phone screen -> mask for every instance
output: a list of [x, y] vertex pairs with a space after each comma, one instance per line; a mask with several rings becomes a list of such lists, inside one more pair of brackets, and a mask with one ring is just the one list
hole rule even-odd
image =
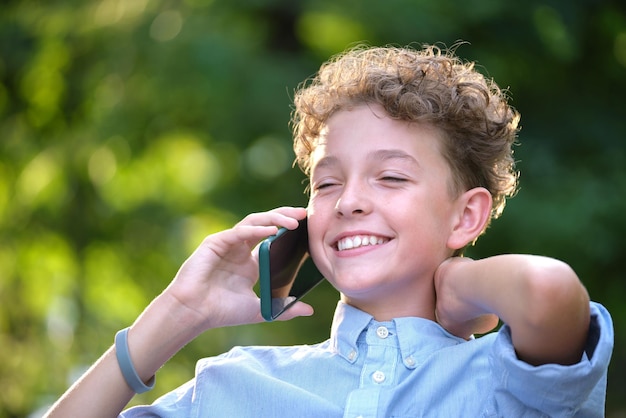
[[281, 228], [276, 235], [270, 237], [263, 241], [259, 249], [259, 261], [261, 312], [265, 320], [272, 321], [323, 280], [322, 276], [314, 267], [299, 275], [298, 273], [305, 262], [313, 264], [309, 257], [308, 248], [308, 234], [306, 218], [299, 223], [298, 229], [292, 230]]

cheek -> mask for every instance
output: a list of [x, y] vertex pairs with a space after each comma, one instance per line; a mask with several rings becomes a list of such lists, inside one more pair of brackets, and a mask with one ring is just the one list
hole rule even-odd
[[327, 256], [325, 255], [321, 240], [313, 238], [309, 236], [310, 244], [309, 253], [313, 262], [324, 278], [328, 278], [332, 276], [329, 261]]
[[315, 264], [319, 266], [323, 262], [324, 252], [324, 232], [323, 221], [319, 215], [315, 211], [309, 210], [308, 219], [309, 250], [309, 252]]
[[317, 241], [322, 239], [322, 236], [324, 232], [327, 222], [325, 219], [326, 215], [320, 204], [319, 199], [310, 198], [307, 208], [307, 215], [308, 231], [310, 242], [313, 240]]
[[310, 252], [313, 254], [317, 249], [319, 247], [322, 240], [322, 231], [318, 221], [318, 217], [309, 215], [308, 218], [308, 232]]

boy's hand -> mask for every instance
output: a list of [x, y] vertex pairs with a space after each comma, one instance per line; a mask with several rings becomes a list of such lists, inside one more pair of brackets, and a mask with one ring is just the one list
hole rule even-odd
[[461, 338], [467, 339], [474, 334], [483, 334], [492, 330], [498, 325], [499, 319], [496, 315], [484, 312], [482, 307], [469, 302], [466, 298], [461, 297], [457, 280], [463, 280], [464, 276], [463, 271], [465, 266], [475, 261], [468, 258], [460, 257], [452, 257], [443, 262], [436, 271], [434, 280], [436, 295], [436, 302], [435, 315], [438, 323], [449, 332]]
[[[285, 207], [266, 212], [249, 215], [231, 229], [208, 236], [182, 266], [168, 288], [147, 307], [130, 328], [127, 337], [128, 348], [136, 374], [142, 381], [147, 382], [168, 359], [199, 334], [210, 328], [262, 321], [259, 299], [252, 289], [258, 278], [257, 244], [266, 237], [276, 233], [279, 227], [296, 228], [299, 220], [306, 216], [306, 209]], [[135, 394], [123, 377], [118, 362], [114, 345], [96, 363], [55, 405], [46, 416], [117, 416]], [[286, 312], [283, 319], [312, 314], [312, 307], [300, 302]]]
[[[298, 221], [306, 216], [306, 210], [302, 208], [283, 207], [266, 212], [250, 214], [231, 229], [208, 236], [182, 266], [170, 286], [165, 290], [164, 295], [173, 298], [175, 303], [187, 311], [188, 325], [198, 329], [197, 334], [211, 328], [259, 322], [263, 320], [261, 316], [259, 299], [252, 289], [258, 279], [258, 243], [265, 238], [276, 233], [279, 226], [293, 229], [298, 226]], [[300, 302], [284, 313], [280, 319], [290, 319], [294, 317], [312, 314], [312, 307]]]
[[589, 298], [586, 290], [571, 267], [560, 261], [545, 257], [515, 254], [506, 254], [474, 261], [466, 258], [452, 258], [445, 261], [436, 270], [434, 279], [436, 294], [436, 315], [440, 324], [453, 334], [465, 338], [474, 333], [484, 333], [496, 326], [498, 317], [510, 327], [512, 341], [518, 358], [530, 364], [537, 365], [549, 363], [572, 364], [580, 360], [587, 337], [590, 319], [589, 309]]

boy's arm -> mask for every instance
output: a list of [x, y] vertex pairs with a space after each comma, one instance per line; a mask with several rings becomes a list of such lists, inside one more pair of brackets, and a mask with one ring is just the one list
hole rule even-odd
[[489, 315], [494, 314], [510, 327], [514, 347], [519, 358], [530, 364], [537, 365], [549, 363], [572, 364], [580, 361], [587, 337], [590, 322], [589, 297], [586, 290], [574, 272], [567, 264], [550, 258], [526, 255], [502, 255], [475, 261], [465, 258], [452, 258], [442, 263], [435, 275], [435, 284], [437, 295], [436, 316], [441, 325], [453, 334], [466, 338], [475, 333], [487, 332], [484, 324], [495, 325]]
[[[190, 340], [194, 338], [192, 331], [184, 326], [176, 327], [176, 322], [185, 323], [186, 319], [173, 313], [179, 310], [166, 294], [157, 297], [132, 326], [128, 334], [128, 343], [131, 359], [140, 378], [146, 383], [164, 363]], [[111, 347], [56, 403], [44, 417], [68, 417], [72, 416], [115, 417], [119, 414], [135, 394], [125, 381], [117, 361], [115, 348]]]
[[[253, 290], [258, 274], [258, 262], [255, 247], [260, 240], [277, 232], [277, 226], [295, 228], [307, 212], [302, 208], [281, 208], [268, 212], [249, 215], [232, 229], [209, 236], [185, 262], [170, 285], [146, 309], [128, 331], [128, 345], [131, 360], [140, 378], [146, 383], [168, 359], [198, 335], [211, 328], [258, 322], [262, 321], [258, 297]], [[61, 397], [45, 416], [46, 418], [78, 416], [101, 417], [116, 417], [135, 394], [126, 383], [119, 366], [113, 346]], [[281, 318], [286, 320], [301, 315], [311, 315], [312, 307], [299, 302]]]

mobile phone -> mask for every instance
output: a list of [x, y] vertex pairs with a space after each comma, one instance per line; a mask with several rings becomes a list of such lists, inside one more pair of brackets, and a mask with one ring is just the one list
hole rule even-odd
[[[314, 267], [308, 251], [308, 232], [306, 219], [303, 219], [295, 230], [289, 230], [281, 227], [276, 235], [270, 236], [262, 242], [259, 248], [259, 266], [261, 310], [263, 318], [267, 321], [272, 321], [317, 285], [324, 279], [318, 270]], [[298, 274], [305, 263], [309, 264], [306, 272]]]

